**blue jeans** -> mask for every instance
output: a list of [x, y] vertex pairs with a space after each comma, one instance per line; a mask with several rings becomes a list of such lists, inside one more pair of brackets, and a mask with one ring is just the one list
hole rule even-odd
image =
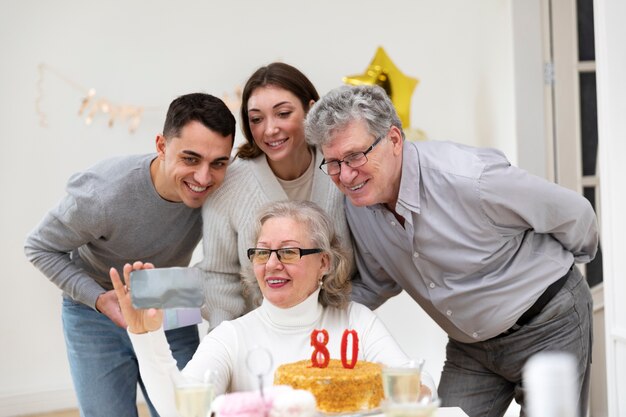
[[575, 266], [570, 273], [564, 286], [535, 318], [514, 333], [475, 343], [462, 343], [449, 339], [446, 349], [446, 358], [438, 390], [443, 406], [459, 406], [470, 416], [493, 417], [504, 415], [513, 398], [521, 405], [521, 416], [526, 415], [522, 382], [522, 371], [527, 358], [540, 351], [561, 351], [571, 353], [576, 357], [579, 395], [579, 416], [585, 416], [589, 400], [589, 386], [592, 340], [592, 300], [588, 284]]
[[[138, 413], [136, 407], [137, 383], [141, 388], [152, 416], [158, 416], [148, 397], [139, 373], [138, 363], [130, 340], [125, 329], [119, 328], [108, 317], [81, 303], [77, 303], [67, 297], [63, 297], [62, 316], [65, 340], [71, 373], [79, 404], [80, 414], [84, 417], [137, 417]], [[166, 335], [178, 367], [182, 369], [194, 354], [199, 344], [199, 338], [197, 325], [167, 331]]]

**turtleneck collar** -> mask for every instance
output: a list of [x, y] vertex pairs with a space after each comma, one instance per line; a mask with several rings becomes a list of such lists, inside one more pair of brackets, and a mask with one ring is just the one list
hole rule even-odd
[[323, 306], [318, 301], [320, 288], [317, 288], [312, 294], [299, 304], [289, 308], [281, 308], [274, 305], [264, 298], [259, 310], [273, 323], [280, 326], [293, 327], [297, 327], [310, 325], [316, 322], [322, 314], [323, 310]]

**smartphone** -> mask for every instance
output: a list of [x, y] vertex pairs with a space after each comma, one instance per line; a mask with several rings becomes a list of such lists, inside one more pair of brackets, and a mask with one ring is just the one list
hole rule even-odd
[[201, 271], [193, 267], [171, 267], [167, 268], [144, 269], [132, 271], [130, 277], [131, 300], [134, 307], [139, 309], [154, 308], [166, 309], [173, 308], [200, 308], [204, 302], [204, 291]]

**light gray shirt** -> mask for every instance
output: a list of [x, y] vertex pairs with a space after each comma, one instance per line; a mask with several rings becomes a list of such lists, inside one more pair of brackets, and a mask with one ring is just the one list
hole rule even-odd
[[357, 263], [360, 275], [353, 283], [353, 300], [374, 308], [404, 289], [453, 339], [469, 343], [488, 339], [510, 328], [551, 283], [563, 276], [574, 262], [589, 262], [595, 255], [598, 243], [597, 223], [592, 206], [581, 195], [512, 166], [501, 152], [493, 149], [475, 148], [447, 142], [406, 142], [403, 147], [402, 175], [396, 212], [405, 218], [404, 228], [384, 205], [356, 207], [346, 200], [346, 215], [357, 246]]
[[67, 183], [67, 195], [43, 219], [27, 238], [25, 245], [25, 256], [69, 297], [93, 308], [99, 295], [113, 288], [109, 276], [109, 268], [114, 267], [120, 271], [125, 263], [138, 260], [154, 263], [156, 267], [187, 266], [202, 234], [201, 209], [192, 209], [181, 203], [167, 201], [160, 197], [151, 181], [150, 164], [157, 154], [148, 154], [113, 158], [101, 162], [89, 169], [73, 175]]

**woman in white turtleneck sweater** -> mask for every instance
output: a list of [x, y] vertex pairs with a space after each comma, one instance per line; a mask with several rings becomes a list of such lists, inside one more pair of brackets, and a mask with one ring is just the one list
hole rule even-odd
[[[364, 306], [348, 301], [350, 285], [346, 252], [335, 232], [332, 220], [317, 205], [309, 202], [284, 201], [271, 203], [262, 209], [256, 221], [256, 247], [249, 250], [254, 277], [249, 277], [248, 282], [257, 284], [263, 296], [262, 306], [236, 320], [223, 322], [203, 339], [193, 358], [182, 371], [178, 371], [163, 332], [161, 311], [152, 310], [134, 310], [130, 298], [114, 269], [110, 272], [137, 356], [143, 381], [156, 408], [162, 417], [178, 415], [175, 406], [172, 373], [182, 372], [185, 378], [192, 381], [201, 381], [208, 368], [217, 372], [216, 393], [258, 389], [258, 376], [251, 373], [246, 366], [247, 355], [251, 348], [259, 346], [268, 350], [273, 355], [273, 368], [264, 377], [264, 386], [273, 385], [274, 370], [281, 364], [311, 358], [310, 334], [315, 329], [327, 329], [329, 336], [328, 348], [331, 358], [339, 359], [343, 330], [355, 329], [359, 339], [358, 359], [393, 365], [405, 363], [408, 359], [376, 315]], [[153, 267], [138, 262], [124, 267], [124, 276], [128, 283], [131, 270]]]

